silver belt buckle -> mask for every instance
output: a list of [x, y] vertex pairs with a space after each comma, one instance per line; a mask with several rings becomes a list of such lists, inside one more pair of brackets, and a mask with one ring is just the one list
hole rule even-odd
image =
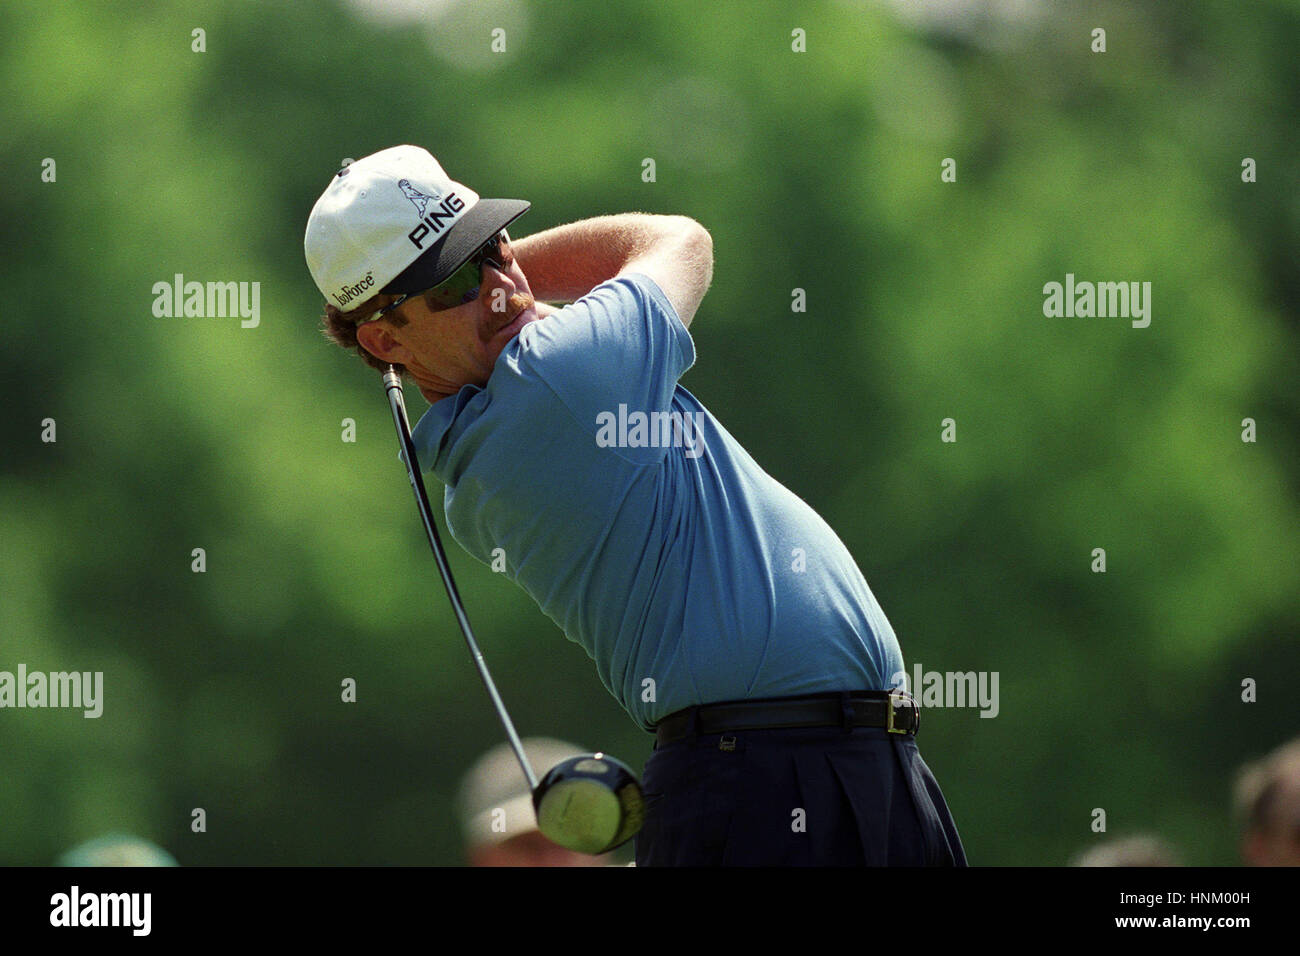
[[[905, 734], [913, 732], [906, 729], [895, 727], [895, 701], [904, 701], [910, 703], [913, 709], [916, 709], [915, 699], [909, 694], [890, 692], [888, 699], [886, 731], [890, 733]], [[919, 718], [913, 723], [919, 726]], [[913, 730], [918, 728], [914, 726]]]

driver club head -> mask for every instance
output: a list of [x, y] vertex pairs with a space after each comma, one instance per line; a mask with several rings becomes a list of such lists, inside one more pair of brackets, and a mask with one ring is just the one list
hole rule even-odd
[[556, 765], [542, 778], [532, 796], [539, 830], [556, 844], [575, 851], [596, 855], [611, 851], [633, 837], [641, 827], [644, 817], [644, 801], [640, 784], [630, 768], [618, 760], [599, 752], [570, 758]]

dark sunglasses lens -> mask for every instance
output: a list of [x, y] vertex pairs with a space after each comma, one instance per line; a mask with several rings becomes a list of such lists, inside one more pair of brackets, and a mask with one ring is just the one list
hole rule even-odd
[[426, 301], [435, 309], [446, 309], [455, 307], [473, 299], [476, 295], [481, 282], [479, 263], [472, 259], [455, 271], [449, 278], [425, 294]]
[[482, 281], [481, 265], [489, 260], [500, 268], [506, 268], [513, 260], [507, 233], [503, 230], [477, 250], [472, 257], [445, 281], [426, 293], [426, 299], [434, 309], [446, 309], [453, 308], [476, 298]]

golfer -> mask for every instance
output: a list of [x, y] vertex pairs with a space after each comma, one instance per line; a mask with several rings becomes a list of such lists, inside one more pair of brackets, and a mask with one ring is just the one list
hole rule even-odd
[[712, 239], [702, 226], [687, 217], [631, 214], [596, 217], [525, 236], [508, 230], [529, 208], [527, 201], [481, 198], [422, 149], [405, 144], [367, 156], [338, 171], [312, 210], [305, 234], [306, 263], [325, 300], [325, 332], [379, 371], [392, 365], [432, 403], [412, 432], [421, 467], [443, 482], [446, 526], [461, 546], [484, 563], [503, 558], [508, 574], [594, 662], [602, 682], [637, 723], [657, 737], [643, 776], [647, 818], [636, 840], [636, 865], [965, 865], [964, 851], [939, 786], [916, 748], [916, 702], [888, 682], [905, 668], [896, 636], [845, 545], [808, 505], [766, 473], [679, 380], [696, 359], [689, 328], [712, 279]]

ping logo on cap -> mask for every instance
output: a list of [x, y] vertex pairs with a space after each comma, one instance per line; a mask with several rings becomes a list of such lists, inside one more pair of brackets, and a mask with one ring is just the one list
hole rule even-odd
[[[433, 197], [428, 197], [414, 189], [405, 179], [399, 185], [420, 211], [421, 223], [408, 233], [408, 238], [417, 249], [424, 249], [424, 240], [431, 236], [437, 237], [454, 223], [460, 213], [465, 207], [465, 203], [454, 191], [447, 193], [436, 207], [429, 209], [429, 204], [433, 202]], [[412, 196], [412, 192], [426, 200], [424, 207]]]
[[418, 214], [421, 219], [426, 215], [427, 207], [430, 202], [434, 201], [435, 197], [422, 192], [411, 184], [408, 179], [400, 179], [397, 184], [404, 194], [416, 207]]

